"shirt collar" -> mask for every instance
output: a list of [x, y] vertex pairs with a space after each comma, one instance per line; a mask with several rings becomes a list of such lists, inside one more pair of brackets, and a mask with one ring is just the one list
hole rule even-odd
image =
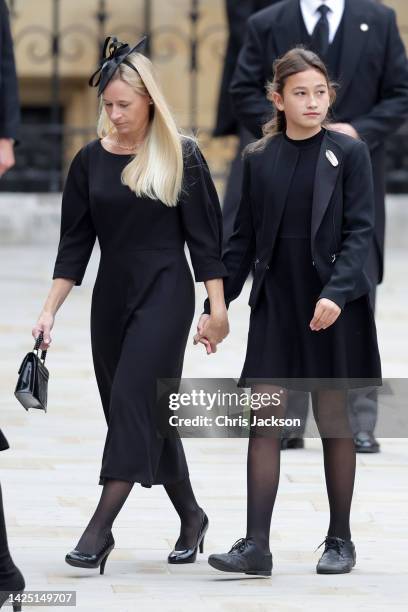
[[324, 3], [330, 10], [331, 8], [331, 13], [338, 13], [341, 9], [341, 13], [344, 8], [344, 0], [300, 0], [301, 3], [306, 10], [311, 14], [316, 14], [318, 8]]

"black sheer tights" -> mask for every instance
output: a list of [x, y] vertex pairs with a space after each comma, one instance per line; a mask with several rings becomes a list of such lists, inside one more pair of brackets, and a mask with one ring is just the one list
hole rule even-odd
[[78, 543], [76, 549], [81, 552], [90, 554], [99, 552], [103, 547], [108, 537], [114, 521], [126, 500], [133, 486], [132, 482], [118, 480], [106, 479], [98, 505], [90, 521]]
[[[271, 518], [278, 488], [280, 471], [280, 439], [283, 427], [260, 424], [260, 419], [284, 418], [287, 401], [287, 392], [271, 385], [263, 385], [252, 387], [252, 396], [260, 394], [274, 398], [279, 392], [280, 404], [275, 406], [273, 401], [268, 405], [251, 411], [251, 424], [255, 415], [258, 423], [251, 426], [248, 448], [247, 475], [247, 537], [252, 537], [264, 552], [269, 552], [269, 542]], [[355, 449], [349, 425], [345, 391], [333, 390], [322, 390], [312, 393], [313, 411], [319, 431], [322, 438], [326, 484], [330, 509], [330, 520], [328, 535], [349, 539], [350, 535], [349, 516], [354, 484], [355, 468]]]
[[[103, 488], [100, 500], [94, 514], [75, 548], [81, 552], [90, 554], [100, 552], [108, 537], [114, 521], [126, 500], [133, 486], [133, 483], [119, 480], [106, 479]], [[181, 521], [180, 535], [176, 544], [176, 550], [194, 547], [202, 521], [202, 512], [196, 500], [188, 477], [182, 481], [169, 485], [165, 485], [165, 489], [179, 516]]]

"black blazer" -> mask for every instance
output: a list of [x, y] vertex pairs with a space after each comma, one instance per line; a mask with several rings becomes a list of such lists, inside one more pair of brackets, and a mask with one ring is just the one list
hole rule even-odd
[[8, 10], [4, 0], [0, 0], [0, 138], [12, 138], [17, 139], [17, 134], [20, 121], [20, 115], [17, 78], [14, 58], [13, 45], [10, 29]]
[[[367, 146], [363, 142], [333, 131], [327, 130], [323, 137], [316, 169], [312, 215], [310, 257], [322, 282], [322, 289], [319, 298], [327, 298], [335, 302], [343, 309], [346, 303], [368, 293], [371, 285], [363, 269], [369, 250], [374, 228], [374, 201], [371, 164]], [[251, 269], [255, 265], [254, 278], [249, 303], [252, 308], [256, 306], [272, 254], [292, 175], [296, 165], [298, 151], [280, 134], [271, 139], [263, 151], [247, 154], [244, 161], [243, 193], [232, 236], [222, 258], [229, 275], [224, 281], [225, 298], [227, 305], [239, 295]], [[337, 157], [338, 165], [334, 166], [325, 155], [329, 150]], [[206, 299], [204, 311], [209, 313], [209, 303]]]
[[[387, 136], [395, 132], [408, 116], [408, 64], [405, 49], [397, 28], [395, 12], [390, 8], [370, 0], [345, 0], [343, 41], [341, 54], [338, 97], [333, 109], [333, 120], [351, 123], [369, 147], [373, 168], [376, 211], [375, 240], [380, 266], [379, 282], [382, 278], [385, 220], [384, 200], [385, 196], [385, 157], [384, 142]], [[235, 110], [240, 120], [256, 137], [261, 137], [261, 126], [273, 113], [272, 105], [265, 98], [265, 82], [272, 77], [272, 62], [301, 41], [299, 25], [299, 0], [285, 0], [252, 16], [248, 22], [245, 44], [240, 54], [230, 89]], [[360, 28], [365, 23], [368, 29]]]
[[237, 59], [245, 38], [245, 31], [248, 18], [253, 14], [266, 7], [280, 1], [281, 0], [225, 0], [229, 32], [218, 102], [216, 124], [213, 133], [214, 136], [221, 136], [234, 135], [238, 133], [239, 124], [233, 110], [229, 89], [236, 65]]

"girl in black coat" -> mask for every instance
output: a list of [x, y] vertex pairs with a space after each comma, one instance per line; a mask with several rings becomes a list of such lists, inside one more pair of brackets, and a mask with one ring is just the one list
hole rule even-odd
[[[264, 128], [264, 138], [249, 147], [245, 158], [242, 200], [234, 232], [223, 259], [229, 274], [224, 283], [226, 304], [238, 296], [251, 268], [255, 264], [254, 279], [249, 303], [252, 308], [246, 358], [239, 385], [251, 388], [253, 394], [266, 393], [269, 402], [252, 414], [248, 456], [248, 499], [247, 534], [225, 555], [210, 555], [209, 563], [219, 570], [271, 575], [272, 561], [269, 546], [270, 522], [279, 480], [280, 432], [272, 417], [284, 417], [288, 388], [312, 392], [313, 411], [322, 439], [326, 480], [330, 509], [330, 520], [325, 549], [317, 567], [319, 573], [349, 572], [355, 563], [355, 550], [351, 538], [349, 519], [355, 472], [355, 451], [347, 414], [347, 389], [380, 384], [381, 372], [374, 319], [368, 298], [370, 285], [363, 269], [373, 235], [374, 211], [372, 173], [368, 151], [364, 143], [348, 136], [324, 129], [324, 120], [336, 95], [324, 65], [316, 54], [297, 47], [276, 62], [274, 82], [268, 87], [268, 97], [276, 106], [275, 118]], [[206, 314], [199, 322], [197, 340], [205, 338]], [[210, 312], [208, 300], [204, 308]]]
[[205, 282], [210, 299], [214, 306], [212, 344], [222, 339], [228, 331], [222, 279], [226, 271], [221, 261], [221, 213], [216, 191], [204, 158], [194, 141], [181, 137], [155, 79], [151, 64], [140, 52], [141, 44], [132, 49], [113, 38], [107, 40], [97, 82], [102, 97], [97, 139], [83, 147], [71, 164], [63, 194], [60, 244], [55, 265], [53, 287], [33, 332], [34, 337], [44, 331], [43, 349], [48, 347], [55, 314], [73, 286], [81, 284], [96, 238], [101, 247], [101, 259], [92, 298], [91, 331], [94, 367], [108, 428], [99, 482], [104, 487], [99, 504], [76, 548], [66, 556], [67, 563], [79, 567], [100, 567], [102, 574], [107, 557], [114, 546], [111, 526], [136, 481], [146, 487], [163, 484], [181, 520], [181, 532], [174, 551], [169, 556], [169, 563], [194, 562], [208, 525], [206, 514], [198, 505], [192, 490], [182, 444], [179, 438], [166, 439], [157, 435], [155, 413], [158, 378], [181, 378], [185, 348], [194, 312], [194, 286], [184, 249], [188, 242], [196, 280]]

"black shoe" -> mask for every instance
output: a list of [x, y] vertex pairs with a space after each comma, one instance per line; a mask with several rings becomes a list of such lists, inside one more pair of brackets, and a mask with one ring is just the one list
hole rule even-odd
[[283, 437], [281, 440], [281, 450], [294, 449], [300, 449], [304, 448], [304, 439], [299, 437]]
[[204, 538], [209, 526], [209, 521], [207, 516], [202, 509], [202, 520], [196, 543], [193, 548], [190, 548], [179, 550], [174, 549], [168, 556], [168, 563], [177, 564], [194, 563], [196, 560], [198, 547], [202, 554], [204, 550]]
[[327, 536], [320, 546], [325, 542], [325, 550], [316, 567], [316, 572], [320, 574], [330, 574], [349, 573], [356, 563], [356, 556], [355, 547], [352, 541], [336, 537]]
[[208, 562], [212, 567], [221, 571], [230, 572], [238, 572], [250, 575], [271, 576], [272, 566], [272, 553], [263, 553], [257, 546], [252, 538], [241, 538], [234, 544], [228, 553], [224, 554], [213, 554], [208, 557]]
[[112, 533], [110, 531], [106, 542], [102, 549], [97, 553], [92, 553], [92, 554], [81, 552], [75, 549], [66, 555], [65, 561], [72, 566], [77, 567], [93, 569], [100, 567], [100, 575], [104, 574], [104, 570], [107, 559], [111, 551], [113, 550], [115, 543]]
[[[9, 599], [10, 595], [17, 596], [23, 593], [25, 586], [24, 578], [20, 571], [10, 559], [10, 566], [6, 568], [0, 567], [0, 609], [5, 602]], [[13, 603], [13, 612], [20, 612], [22, 608], [20, 603]]]
[[363, 453], [378, 453], [380, 449], [380, 445], [372, 433], [363, 431], [356, 433], [354, 439], [355, 448], [356, 452]]

